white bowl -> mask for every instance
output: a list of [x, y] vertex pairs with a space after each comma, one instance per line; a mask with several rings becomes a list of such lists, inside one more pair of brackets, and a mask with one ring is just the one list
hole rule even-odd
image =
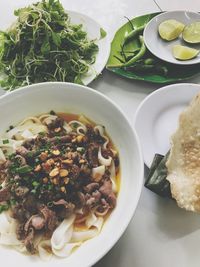
[[120, 237], [125, 230], [133, 215], [139, 200], [140, 195], [143, 182], [143, 164], [142, 155], [137, 135], [120, 109], [110, 100], [107, 97], [96, 91], [83, 86], [67, 83], [43, 83], [29, 86], [4, 95], [0, 99], [0, 120], [1, 122], [0, 133], [3, 133], [9, 126], [17, 123], [27, 116], [40, 114], [52, 110], [59, 112], [82, 113], [97, 123], [105, 126], [109, 135], [118, 149], [119, 153], [121, 168], [121, 184], [116, 207], [106, 222], [100, 234], [96, 237], [86, 242], [69, 257], [64, 259], [53, 258], [50, 262], [43, 262], [32, 256], [25, 256], [13, 250], [0, 248], [0, 259], [9, 266], [14, 265], [16, 261], [21, 267], [26, 266], [34, 266], [37, 261], [37, 266], [43, 266], [54, 267], [61, 266], [80, 267], [91, 266], [107, 253]]

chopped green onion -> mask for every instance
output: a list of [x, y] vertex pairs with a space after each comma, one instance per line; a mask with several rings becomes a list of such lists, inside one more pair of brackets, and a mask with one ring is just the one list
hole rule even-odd
[[0, 213], [3, 213], [1, 212], [5, 211], [9, 209], [9, 205], [7, 204], [3, 205], [0, 205]]
[[41, 184], [39, 182], [35, 181], [33, 183], [32, 181], [32, 185], [35, 187], [37, 187]]
[[10, 142], [8, 141], [10, 140], [6, 139], [2, 141], [4, 145], [5, 144], [8, 144]]
[[36, 189], [33, 189], [32, 188], [31, 193], [36, 194]]
[[77, 147], [77, 149], [76, 150], [82, 154], [85, 152], [85, 148], [83, 147]]
[[33, 170], [32, 169], [30, 166], [26, 165], [18, 168], [16, 168], [16, 172], [20, 174], [24, 174], [29, 172]]

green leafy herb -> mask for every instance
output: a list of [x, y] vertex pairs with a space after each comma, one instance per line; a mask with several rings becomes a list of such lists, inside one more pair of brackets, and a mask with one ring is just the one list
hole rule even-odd
[[10, 140], [6, 139], [2, 141], [4, 145], [5, 144], [8, 144], [10, 142], [8, 141]]
[[99, 39], [102, 39], [106, 37], [107, 33], [103, 28], [100, 28], [100, 34], [101, 38]]
[[[27, 7], [16, 10], [14, 13], [18, 20], [5, 32], [0, 31], [0, 74], [4, 76], [0, 83], [3, 88], [7, 90], [12, 90], [18, 87], [28, 85], [33, 83], [51, 81], [58, 81], [82, 83], [82, 77], [88, 72], [90, 65], [94, 63], [98, 47], [93, 40], [89, 40], [86, 33], [83, 29], [82, 25], [74, 25], [70, 23], [70, 20], [59, 0], [44, 0]], [[101, 29], [101, 34], [105, 34]]]
[[21, 174], [25, 174], [30, 172], [31, 170], [32, 172], [32, 167], [31, 167], [27, 165], [17, 168], [16, 169], [16, 173]]
[[3, 204], [5, 205], [0, 205], [0, 213], [3, 213], [1, 212], [5, 211], [9, 209], [9, 205], [7, 204]]

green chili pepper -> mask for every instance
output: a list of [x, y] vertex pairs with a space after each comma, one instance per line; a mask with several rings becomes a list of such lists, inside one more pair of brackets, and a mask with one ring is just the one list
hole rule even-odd
[[114, 65], [110, 65], [107, 67], [117, 68], [128, 67], [130, 66], [138, 60], [144, 55], [146, 51], [146, 47], [144, 41], [143, 36], [140, 35], [139, 38], [141, 45], [139, 52], [135, 55], [129, 60], [126, 62], [122, 64]]
[[146, 25], [143, 25], [135, 29], [128, 33], [129, 34], [125, 36], [124, 40], [122, 45], [124, 46], [124, 45], [135, 37], [144, 30], [144, 29]]

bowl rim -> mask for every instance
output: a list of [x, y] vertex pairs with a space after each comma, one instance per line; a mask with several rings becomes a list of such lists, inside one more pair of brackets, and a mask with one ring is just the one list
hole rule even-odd
[[[137, 182], [138, 190], [135, 194], [136, 201], [135, 201], [134, 205], [127, 205], [130, 207], [126, 211], [126, 215], [123, 220], [120, 227], [115, 235], [111, 235], [111, 238], [106, 240], [106, 246], [103, 247], [95, 258], [88, 259], [86, 263], [88, 265], [82, 265], [82, 267], [88, 266], [92, 266], [105, 256], [117, 242], [125, 231], [134, 215], [140, 200], [142, 190], [143, 186], [144, 174], [144, 164], [140, 142], [134, 125], [131, 125], [124, 112], [115, 102], [108, 97], [102, 93], [86, 86], [72, 83], [64, 82], [43, 82], [22, 87], [12, 91], [10, 91], [0, 96], [0, 107], [1, 105], [1, 101], [6, 98], [10, 98], [14, 95], [21, 95], [23, 98], [23, 93], [30, 94], [28, 93], [34, 90], [34, 89], [42, 86], [47, 87], [50, 85], [59, 86], [63, 87], [63, 88], [68, 86], [73, 88], [73, 90], [79, 89], [81, 88], [104, 99], [117, 110], [122, 116], [130, 130], [132, 135], [135, 139], [135, 143], [139, 161], [138, 162], [139, 170]], [[60, 264], [57, 266], [61, 266]]]

